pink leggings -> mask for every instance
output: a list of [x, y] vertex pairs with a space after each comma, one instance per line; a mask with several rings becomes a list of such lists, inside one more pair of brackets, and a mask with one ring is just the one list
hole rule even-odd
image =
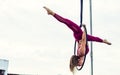
[[[74, 37], [76, 41], [78, 41], [82, 38], [82, 34], [83, 32], [79, 26], [70, 20], [62, 17], [60, 15], [56, 14], [54, 14], [54, 17], [59, 21], [62, 23], [63, 23], [69, 27], [73, 32]], [[103, 40], [101, 38], [90, 35], [87, 34], [87, 40], [90, 41], [103, 42]], [[85, 53], [88, 53], [89, 49], [87, 46], [87, 52]]]

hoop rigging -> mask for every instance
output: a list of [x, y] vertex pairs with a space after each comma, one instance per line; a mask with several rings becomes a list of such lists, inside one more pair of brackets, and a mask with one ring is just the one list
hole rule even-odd
[[[87, 30], [85, 25], [84, 27], [82, 24], [83, 18], [83, 0], [80, 0], [80, 8], [81, 6], [80, 11], [81, 11], [80, 14], [81, 18], [80, 16], [80, 27], [82, 27], [83, 26], [84, 30], [86, 34], [86, 47], [88, 45], [87, 38]], [[86, 56], [86, 51], [85, 49], [85, 54], [83, 64], [82, 63], [81, 67], [76, 66], [78, 67], [75, 67], [78, 69], [76, 70], [81, 70], [83, 67], [85, 62]], [[76, 55], [76, 42], [75, 40], [74, 47], [74, 55]]]

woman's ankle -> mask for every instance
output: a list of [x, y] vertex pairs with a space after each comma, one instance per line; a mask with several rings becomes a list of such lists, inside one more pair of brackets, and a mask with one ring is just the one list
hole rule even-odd
[[49, 16], [50, 15], [54, 15], [55, 13], [53, 11], [46, 7], [42, 7], [45, 9], [46, 9], [46, 10]]
[[103, 43], [105, 43], [109, 45], [111, 45], [111, 43], [109, 42], [105, 39], [104, 38]]

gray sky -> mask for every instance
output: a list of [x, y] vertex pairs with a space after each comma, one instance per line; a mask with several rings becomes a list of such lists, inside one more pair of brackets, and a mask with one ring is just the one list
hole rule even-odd
[[[46, 12], [43, 8], [43, 6], [46, 6], [50, 8], [55, 12], [73, 21], [79, 25], [80, 16], [79, 15], [80, 13], [79, 8], [80, 10], [79, 0], [25, 0], [0, 0], [0, 51], [1, 49], [0, 55], [0, 59], [5, 59], [9, 60], [9, 64], [8, 71], [10, 73], [34, 74], [45, 75], [72, 75], [72, 74], [69, 70], [69, 60], [73, 52], [74, 40], [72, 32], [69, 28], [67, 28], [64, 24], [59, 22], [51, 16], [48, 16]], [[104, 39], [104, 38], [107, 39], [112, 42], [111, 46], [104, 44], [94, 42], [93, 45], [94, 68], [94, 74], [97, 75], [115, 75], [120, 74], [120, 59], [119, 61], [120, 53], [119, 48], [120, 48], [119, 44], [120, 40], [119, 38], [120, 34], [119, 27], [120, 29], [120, 13], [120, 7], [119, 5], [120, 1], [118, 0], [94, 0], [92, 1], [93, 11], [93, 35], [98, 36]], [[89, 0], [84, 0], [83, 17], [83, 23], [85, 23], [87, 27], [89, 33], [90, 26], [89, 23]], [[77, 72], [76, 74], [79, 74], [90, 75], [90, 51], [87, 56], [85, 65], [82, 70]]]

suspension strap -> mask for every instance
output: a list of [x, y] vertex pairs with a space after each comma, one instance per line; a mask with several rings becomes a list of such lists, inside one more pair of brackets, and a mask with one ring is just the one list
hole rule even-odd
[[81, 27], [83, 20], [83, 0], [81, 0], [80, 3], [80, 27]]

